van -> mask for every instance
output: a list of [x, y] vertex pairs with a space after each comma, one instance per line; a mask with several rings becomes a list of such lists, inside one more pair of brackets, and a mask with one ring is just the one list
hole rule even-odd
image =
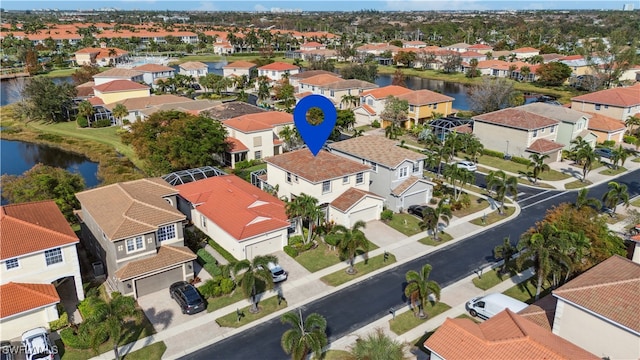
[[515, 313], [519, 312], [528, 306], [528, 304], [503, 294], [499, 293], [493, 293], [483, 296], [474, 298], [466, 303], [466, 308], [471, 316], [476, 317], [476, 316], [487, 319], [508, 308]]

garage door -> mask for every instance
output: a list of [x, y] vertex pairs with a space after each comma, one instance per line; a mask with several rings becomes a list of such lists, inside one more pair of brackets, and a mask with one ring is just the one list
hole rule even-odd
[[425, 190], [417, 193], [409, 194], [405, 195], [403, 199], [403, 209], [405, 209], [406, 210], [409, 206], [414, 205], [419, 205], [426, 204], [426, 199], [427, 191]]
[[247, 245], [246, 252], [247, 259], [252, 259], [256, 256], [270, 254], [276, 251], [281, 250], [282, 246], [281, 236], [276, 236], [248, 246]]
[[151, 276], [139, 279], [135, 281], [136, 291], [138, 297], [142, 296], [165, 289], [168, 289], [171, 284], [178, 281], [184, 280], [183, 275], [182, 267], [180, 267], [162, 272]]
[[374, 205], [374, 206], [364, 209], [351, 213], [349, 217], [350, 219], [350, 227], [358, 221], [362, 221], [366, 222], [374, 220], [378, 217], [377, 211], [378, 207]]

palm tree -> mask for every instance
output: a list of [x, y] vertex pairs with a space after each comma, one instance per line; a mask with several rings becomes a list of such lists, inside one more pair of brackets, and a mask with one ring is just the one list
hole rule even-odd
[[613, 149], [612, 154], [611, 160], [614, 166], [614, 168], [618, 169], [618, 162], [621, 162], [620, 166], [624, 166], [624, 164], [629, 155], [629, 152], [621, 145], [619, 145], [619, 147], [615, 149]]
[[364, 339], [358, 338], [355, 343], [350, 349], [350, 353], [346, 358], [350, 360], [403, 360], [407, 359], [404, 354], [405, 347], [406, 345], [395, 340], [386, 335], [382, 329], [377, 328], [374, 333], [367, 335]]
[[532, 171], [533, 175], [534, 184], [536, 184], [538, 179], [539, 174], [545, 171], [550, 171], [549, 165], [545, 163], [545, 160], [549, 158], [549, 155], [546, 155], [534, 153], [529, 156], [529, 158], [531, 161], [526, 168], [533, 167]]
[[308, 231], [308, 238], [307, 243], [312, 239], [313, 224], [321, 218], [324, 213], [318, 206], [318, 199], [304, 193], [303, 192], [285, 205], [285, 209], [289, 218], [300, 218], [304, 221], [308, 221], [309, 226]]
[[507, 193], [510, 193], [515, 200], [517, 200], [518, 188], [517, 190], [518, 181], [515, 176], [507, 176], [505, 172], [501, 170], [495, 171], [490, 171], [486, 179], [487, 189], [492, 190], [495, 188], [496, 195], [495, 200], [501, 204], [498, 209], [500, 214], [504, 214], [503, 210], [504, 204], [504, 200]]
[[457, 152], [463, 145], [463, 139], [460, 134], [454, 131], [446, 135], [444, 143], [444, 147], [446, 148], [449, 153], [448, 157], [447, 157], [446, 161], [449, 162], [453, 159]]
[[85, 100], [84, 100], [78, 104], [78, 116], [85, 117], [88, 121], [90, 125], [92, 121], [92, 119], [91, 118], [95, 111], [93, 106], [89, 101]]
[[589, 198], [588, 195], [589, 190], [586, 188], [582, 188], [578, 193], [575, 204], [574, 204], [576, 208], [580, 209], [584, 207], [584, 206], [588, 206], [592, 207], [596, 209], [600, 209], [602, 205], [600, 201], [598, 199], [594, 198]]
[[401, 136], [402, 130], [396, 121], [391, 121], [387, 126], [385, 129], [385, 137], [389, 138], [390, 139], [397, 139], [397, 138], [400, 134]]
[[[453, 187], [454, 193], [454, 199], [455, 201], [459, 200], [460, 195], [462, 192], [462, 187], [466, 184], [473, 182], [474, 177], [473, 173], [463, 168], [461, 168], [454, 164], [446, 165], [443, 174], [448, 180]], [[457, 183], [460, 182], [460, 191], [458, 191]]]
[[618, 183], [613, 181], [608, 183], [609, 191], [603, 195], [603, 202], [608, 208], [612, 209], [612, 213], [615, 215], [618, 203], [622, 202], [627, 208], [629, 205], [629, 195], [627, 185]]
[[364, 251], [366, 257], [369, 247], [369, 242], [365, 235], [361, 230], [365, 228], [366, 226], [365, 222], [360, 220], [355, 223], [350, 229], [342, 225], [333, 226], [332, 233], [336, 235], [341, 256], [348, 260], [349, 266], [346, 271], [348, 275], [353, 275], [357, 272], [354, 267], [354, 262], [357, 251], [359, 249]]
[[423, 211], [423, 220], [419, 224], [420, 228], [430, 230], [433, 234], [434, 240], [438, 241], [438, 226], [441, 219], [447, 226], [452, 216], [452, 213], [449, 205], [445, 203], [445, 199], [443, 197], [439, 202], [435, 208], [430, 207], [426, 207]]
[[575, 161], [577, 164], [581, 164], [581, 159], [578, 158], [578, 152], [579, 152], [583, 149], [591, 146], [589, 143], [580, 136], [577, 136], [573, 141], [572, 139], [570, 143], [571, 145], [571, 151], [575, 157]]
[[238, 286], [242, 289], [244, 294], [251, 301], [250, 313], [259, 313], [258, 303], [256, 297], [258, 293], [258, 286], [261, 282], [267, 285], [273, 285], [273, 280], [272, 275], [267, 266], [269, 262], [274, 263], [278, 262], [277, 257], [272, 255], [265, 255], [261, 256], [256, 256], [251, 262], [247, 259], [232, 264], [231, 270], [237, 280]]
[[582, 163], [583, 168], [582, 171], [583, 175], [581, 180], [582, 182], [586, 181], [586, 177], [588, 173], [592, 169], [595, 162], [598, 158], [596, 154], [594, 149], [589, 145], [582, 147], [576, 152], [576, 160], [578, 163]]
[[509, 237], [505, 237], [502, 245], [499, 245], [494, 248], [494, 258], [498, 259], [499, 258], [503, 259], [503, 264], [500, 270], [499, 269], [499, 274], [505, 274], [509, 268], [509, 264], [514, 256], [517, 252], [517, 249], [512, 245]]
[[304, 320], [301, 309], [298, 309], [298, 313], [290, 312], [283, 314], [280, 322], [289, 324], [292, 328], [284, 332], [281, 339], [281, 346], [286, 353], [291, 355], [292, 360], [305, 360], [310, 350], [318, 359], [321, 354], [323, 348], [328, 342], [326, 333], [327, 323], [326, 319], [317, 313], [312, 313]]
[[628, 127], [628, 131], [630, 135], [634, 135], [634, 126], [640, 126], [640, 116], [636, 115], [628, 117], [625, 121], [625, 125]]
[[300, 138], [296, 127], [291, 127], [287, 125], [282, 128], [282, 130], [277, 135], [285, 142], [286, 150], [290, 150], [294, 148], [299, 144]]
[[440, 300], [440, 295], [441, 289], [438, 283], [429, 279], [432, 268], [430, 264], [425, 264], [419, 272], [412, 270], [408, 271], [405, 276], [408, 285], [405, 288], [405, 294], [410, 301], [412, 306], [418, 306], [419, 311], [417, 316], [421, 318], [426, 318], [426, 314], [424, 312], [424, 307], [432, 294], [436, 300], [436, 302]]
[[90, 345], [96, 352], [100, 342], [107, 337], [112, 341], [114, 354], [116, 360], [120, 359], [118, 350], [119, 342], [121, 341], [126, 320], [130, 318], [139, 319], [140, 315], [136, 308], [135, 300], [131, 297], [127, 296], [122, 296], [119, 292], [114, 292], [110, 301], [106, 301], [101, 298], [97, 298], [97, 300], [93, 305], [93, 316], [85, 321], [91, 329]]
[[356, 107], [359, 105], [360, 101], [360, 97], [353, 95], [343, 95], [341, 99], [341, 103], [347, 106]]
[[113, 116], [117, 118], [119, 124], [122, 125], [122, 118], [128, 115], [129, 114], [128, 110], [125, 105], [121, 104], [117, 104], [113, 109], [112, 112]]

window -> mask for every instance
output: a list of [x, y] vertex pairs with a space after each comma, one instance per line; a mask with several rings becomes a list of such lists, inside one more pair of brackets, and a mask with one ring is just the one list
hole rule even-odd
[[207, 218], [203, 215], [201, 215], [201, 223], [202, 227], [206, 229], [207, 227]]
[[289, 183], [291, 183], [291, 173], [287, 172], [286, 175], [286, 181]]
[[364, 173], [361, 172], [356, 174], [356, 184], [360, 184], [364, 183]]
[[331, 182], [329, 181], [323, 181], [322, 186], [322, 193], [327, 193], [331, 192]]
[[294, 180], [297, 184], [298, 182], [298, 175], [294, 175]]
[[349, 183], [349, 176], [344, 176], [343, 179], [343, 184], [345, 184]]
[[608, 105], [604, 105], [604, 108], [607, 109], [610, 107]]
[[176, 237], [175, 226], [175, 224], [171, 224], [163, 227], [160, 227], [157, 232], [158, 239], [159, 241], [163, 241], [173, 239]]
[[[552, 126], [550, 129], [550, 133], [554, 133], [555, 131], [555, 126]], [[581, 123], [579, 128], [583, 127], [582, 126], [582, 125]]]
[[402, 178], [407, 177], [408, 175], [408, 167], [404, 167], [399, 169], [399, 177]]
[[595, 106], [595, 110], [600, 110], [601, 109], [601, 105], [600, 104], [596, 104]]
[[133, 239], [127, 239], [126, 241], [126, 245], [127, 253], [138, 251], [144, 249], [143, 239], [142, 236], [139, 236]]
[[533, 137], [537, 137], [538, 130], [534, 130], [533, 133]]
[[372, 99], [368, 99], [367, 104], [371, 106], [373, 105], [373, 100]]
[[333, 97], [335, 97], [335, 91], [333, 90], [330, 91], [330, 96]]
[[414, 105], [409, 105], [409, 111], [412, 112], [414, 111], [415, 107]]
[[413, 163], [413, 167], [412, 172], [414, 173], [418, 173], [419, 171], [419, 163], [415, 162], [417, 163]]
[[8, 270], [9, 270], [20, 267], [19, 266], [19, 262], [18, 258], [14, 258], [12, 259], [8, 259], [5, 263], [7, 271]]
[[540, 133], [544, 133], [545, 132], [545, 128], [542, 128], [540, 131]]
[[377, 163], [375, 163], [371, 162], [371, 165], [372, 171], [377, 172], [378, 167]]
[[263, 137], [257, 136], [253, 138], [253, 145], [257, 147], [262, 146], [262, 138]]
[[47, 266], [63, 262], [63, 260], [61, 248], [54, 248], [56, 249], [46, 250], [45, 253], [45, 258]]
[[261, 151], [255, 151], [255, 159], [257, 160], [261, 159], [262, 155], [261, 157]]

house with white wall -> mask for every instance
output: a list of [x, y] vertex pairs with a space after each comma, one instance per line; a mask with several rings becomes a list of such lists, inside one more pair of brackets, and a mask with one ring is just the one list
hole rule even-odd
[[375, 120], [381, 122], [380, 114], [384, 111], [387, 97], [392, 96], [397, 97], [412, 92], [413, 90], [403, 87], [395, 85], [391, 85], [362, 92], [360, 95], [360, 105], [354, 109], [355, 118], [358, 125], [369, 125]]
[[265, 76], [269, 78], [273, 82], [277, 82], [281, 80], [285, 77], [299, 73], [300, 69], [299, 67], [288, 63], [282, 62], [275, 62], [270, 64], [265, 65], [258, 68], [258, 76]]
[[592, 115], [574, 110], [563, 106], [540, 102], [536, 102], [518, 107], [519, 109], [553, 119], [557, 120], [559, 125], [555, 142], [565, 145], [563, 150], [570, 150], [572, 146], [571, 142], [578, 137], [580, 137], [594, 148], [596, 144], [597, 136], [589, 130], [590, 119]]

